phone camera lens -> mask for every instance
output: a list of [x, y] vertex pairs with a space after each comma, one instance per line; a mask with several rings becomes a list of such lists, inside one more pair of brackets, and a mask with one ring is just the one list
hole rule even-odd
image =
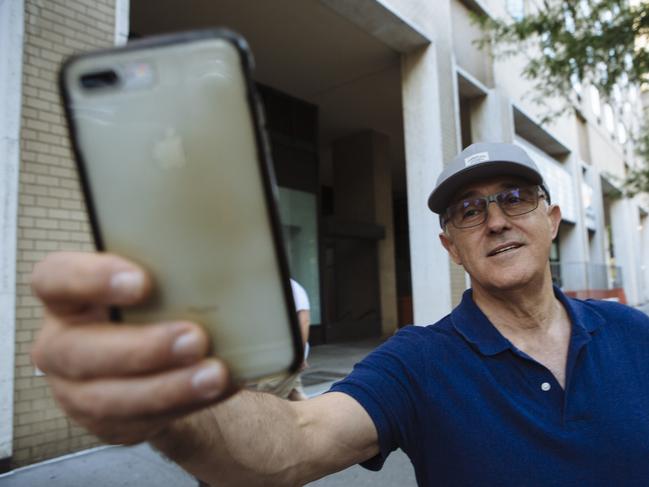
[[91, 90], [112, 87], [119, 83], [119, 78], [117, 74], [114, 70], [104, 70], [83, 75], [80, 78], [80, 84], [84, 89]]

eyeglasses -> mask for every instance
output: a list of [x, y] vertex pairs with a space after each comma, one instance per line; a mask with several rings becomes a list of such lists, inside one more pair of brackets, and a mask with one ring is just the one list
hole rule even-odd
[[449, 221], [455, 228], [464, 229], [479, 226], [487, 220], [489, 204], [494, 201], [507, 216], [519, 216], [533, 211], [538, 207], [539, 199], [546, 197], [539, 185], [519, 188], [511, 188], [501, 192], [483, 197], [466, 199], [450, 206], [441, 219], [443, 228]]

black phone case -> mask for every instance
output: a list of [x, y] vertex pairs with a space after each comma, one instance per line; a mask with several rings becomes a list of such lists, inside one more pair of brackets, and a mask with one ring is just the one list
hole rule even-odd
[[[122, 47], [96, 51], [73, 56], [65, 61], [59, 73], [59, 88], [62, 99], [70, 137], [93, 237], [97, 250], [106, 251], [104, 240], [93, 202], [92, 188], [89, 182], [84, 159], [78, 142], [78, 129], [72, 112], [71, 99], [65, 80], [67, 71], [74, 62], [89, 57], [95, 58], [120, 52], [152, 50], [172, 44], [189, 43], [206, 39], [222, 39], [232, 44], [239, 54], [246, 82], [247, 100], [253, 122], [256, 145], [257, 158], [262, 179], [267, 211], [272, 230], [275, 252], [282, 279], [284, 296], [289, 318], [294, 351], [294, 359], [288, 372], [297, 372], [303, 361], [303, 347], [291, 289], [289, 268], [284, 246], [277, 204], [278, 196], [269, 143], [265, 130], [265, 122], [263, 110], [252, 76], [254, 63], [252, 54], [245, 39], [237, 33], [226, 29], [219, 28], [162, 35], [133, 41]], [[111, 320], [121, 321], [121, 313], [119, 308], [111, 308]]]

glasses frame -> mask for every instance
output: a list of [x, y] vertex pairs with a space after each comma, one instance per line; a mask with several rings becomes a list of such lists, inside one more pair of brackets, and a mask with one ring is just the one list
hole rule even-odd
[[[542, 198], [549, 202], [549, 199], [543, 187], [538, 185], [528, 185], [509, 188], [490, 195], [473, 198], [467, 198], [469, 199], [486, 201], [484, 216], [480, 222], [466, 226], [457, 226], [452, 220], [450, 213], [452, 208], [456, 207], [461, 201], [448, 207], [440, 217], [440, 224], [443, 229], [445, 229], [449, 222], [456, 228], [462, 230], [477, 227], [484, 224], [487, 220], [489, 211], [488, 210], [489, 206], [492, 202], [497, 204], [500, 210], [508, 217], [515, 217], [524, 215], [530, 213], [538, 208], [539, 202]], [[537, 189], [536, 196], [536, 201], [534, 207], [522, 213], [518, 213], [514, 215], [510, 215], [506, 210], [502, 208], [501, 204], [497, 198], [504, 193], [514, 190], [520, 190], [534, 187]]]

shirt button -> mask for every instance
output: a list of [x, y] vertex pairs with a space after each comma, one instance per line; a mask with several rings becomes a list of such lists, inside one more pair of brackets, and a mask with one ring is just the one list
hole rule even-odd
[[550, 390], [551, 388], [551, 384], [547, 382], [545, 382], [541, 384], [541, 389], [546, 392]]

